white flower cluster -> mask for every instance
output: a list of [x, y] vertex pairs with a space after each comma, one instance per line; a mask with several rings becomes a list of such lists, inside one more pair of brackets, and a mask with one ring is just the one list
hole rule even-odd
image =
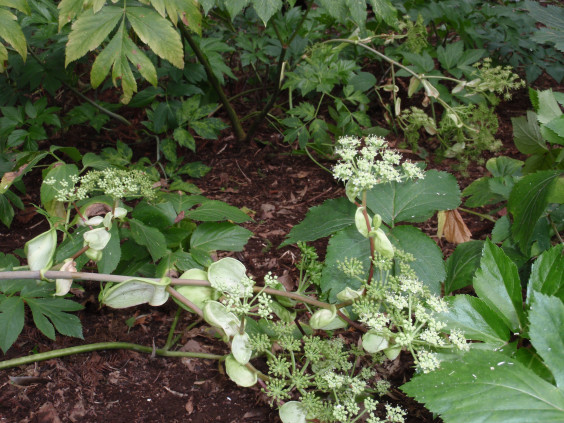
[[365, 138], [362, 146], [362, 139], [352, 136], [341, 137], [338, 141], [338, 146], [335, 151], [341, 158], [338, 164], [334, 166], [333, 173], [335, 178], [346, 183], [349, 198], [356, 197], [363, 192], [372, 189], [376, 184], [391, 182], [400, 182], [406, 179], [424, 178], [424, 174], [421, 169], [411, 162], [404, 162], [400, 168], [401, 155], [394, 151], [387, 148], [387, 142], [383, 138], [372, 135]]

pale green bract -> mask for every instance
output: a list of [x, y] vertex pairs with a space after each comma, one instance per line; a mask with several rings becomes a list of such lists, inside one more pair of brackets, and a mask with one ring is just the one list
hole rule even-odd
[[232, 354], [231, 354], [226, 357], [225, 364], [226, 372], [230, 379], [240, 386], [245, 387], [249, 387], [255, 385], [257, 381], [257, 374], [245, 366], [241, 364], [236, 360]]
[[[227, 257], [211, 264], [208, 269], [208, 279], [212, 287], [220, 291], [228, 293], [236, 296], [243, 297], [249, 295], [248, 288], [248, 284], [244, 283], [247, 279], [245, 266], [239, 261], [229, 257]], [[252, 294], [252, 288], [250, 293]]]
[[112, 286], [112, 287], [102, 290], [99, 297], [100, 303], [110, 307], [118, 309], [131, 307], [147, 303], [152, 306], [159, 306], [163, 304], [168, 300], [169, 294], [166, 289], [170, 284], [170, 278], [164, 278], [158, 281], [142, 278], [135, 278]]
[[[195, 305], [201, 309], [203, 309], [207, 300], [217, 300], [221, 295], [221, 293], [209, 286], [194, 286], [182, 285], [176, 287], [177, 292], [193, 303]], [[180, 279], [191, 279], [207, 281], [207, 273], [203, 270], [194, 268], [196, 269], [191, 269], [183, 273], [180, 277]], [[189, 311], [193, 311], [190, 308], [175, 299], [175, 300], [180, 306]]]
[[29, 269], [35, 271], [49, 269], [53, 263], [53, 259], [57, 243], [56, 228], [51, 228], [51, 229], [39, 235], [26, 243], [24, 249], [28, 261]]
[[364, 350], [370, 353], [375, 353], [387, 349], [389, 345], [388, 339], [382, 336], [376, 332], [371, 330], [364, 334], [362, 338], [362, 346]]
[[295, 401], [288, 401], [282, 405], [279, 409], [279, 416], [283, 423], [305, 423], [306, 421], [307, 414], [301, 402]]
[[238, 331], [240, 322], [236, 315], [228, 310], [224, 305], [216, 301], [207, 301], [203, 309], [204, 319], [212, 326], [223, 329], [225, 333], [228, 337], [234, 336]]
[[246, 332], [242, 334], [238, 333], [233, 336], [231, 348], [232, 354], [235, 359], [241, 364], [244, 365], [248, 363], [252, 355], [252, 349], [249, 336]]

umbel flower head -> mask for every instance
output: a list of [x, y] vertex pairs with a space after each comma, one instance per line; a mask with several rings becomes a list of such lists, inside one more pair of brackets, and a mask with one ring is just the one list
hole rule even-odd
[[406, 161], [400, 165], [401, 155], [392, 149], [388, 149], [386, 139], [372, 135], [365, 138], [363, 143], [360, 138], [353, 136], [341, 137], [338, 141], [338, 145], [335, 151], [341, 158], [333, 170], [334, 177], [346, 183], [348, 198], [352, 201], [362, 193], [371, 189], [376, 185], [381, 183], [398, 182], [408, 179], [417, 179], [425, 177], [423, 171], [413, 163]]

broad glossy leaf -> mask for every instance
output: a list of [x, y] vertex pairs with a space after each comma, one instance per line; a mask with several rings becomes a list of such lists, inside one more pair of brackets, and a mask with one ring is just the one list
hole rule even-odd
[[161, 230], [173, 224], [177, 216], [173, 206], [170, 202], [166, 202], [154, 204], [150, 204], [144, 201], [135, 206], [132, 212], [132, 217], [141, 221], [147, 225]]
[[447, 173], [431, 170], [426, 173], [424, 179], [399, 183], [380, 184], [367, 193], [367, 205], [372, 212], [380, 214], [384, 222], [389, 225], [399, 222], [421, 222], [427, 220], [438, 210], [448, 210], [457, 208], [460, 204], [460, 191], [455, 177]]
[[522, 330], [525, 325], [523, 312], [521, 286], [517, 267], [503, 251], [489, 240], [485, 242], [479, 269], [476, 272], [473, 283], [474, 288], [479, 297], [484, 301], [513, 332], [518, 332]]
[[538, 422], [549, 423], [561, 422], [564, 414], [564, 392], [545, 381], [520, 363], [499, 352], [472, 350], [453, 362], [444, 362], [439, 370], [415, 377], [400, 388], [406, 393], [425, 405], [430, 411], [440, 414], [445, 423], [457, 422], [476, 423]]
[[25, 35], [24, 35], [15, 15], [5, 9], [0, 9], [0, 38], [4, 39], [9, 44], [17, 51], [25, 62], [27, 51], [27, 45]]
[[110, 6], [106, 6], [95, 15], [91, 9], [83, 12], [73, 24], [68, 37], [68, 42], [66, 48], [66, 53], [65, 66], [68, 66], [69, 63], [82, 57], [87, 53], [99, 47], [114, 28], [123, 16], [123, 9], [118, 7]]
[[446, 298], [449, 305], [449, 311], [446, 313], [437, 314], [436, 318], [446, 323], [448, 329], [461, 329], [467, 339], [482, 341], [496, 347], [502, 346], [509, 341], [510, 333], [509, 329], [499, 318], [496, 313], [489, 308], [484, 301], [478, 298], [467, 295], [458, 295]]
[[563, 252], [564, 246], [560, 244], [553, 247], [549, 250], [545, 252], [533, 263], [527, 289], [527, 303], [530, 304], [535, 292], [557, 297], [564, 302], [564, 259]]
[[182, 44], [179, 33], [175, 30], [170, 22], [162, 17], [156, 12], [146, 7], [128, 7], [126, 10], [126, 15], [134, 30], [141, 40], [151, 48], [155, 54], [167, 60], [175, 66], [181, 69], [184, 67], [183, 52]]
[[25, 319], [24, 304], [22, 298], [18, 296], [6, 297], [0, 296], [0, 327], [4, 328], [0, 332], [0, 347], [5, 354], [8, 350], [17, 339], [23, 328]]
[[308, 212], [304, 220], [292, 228], [286, 240], [279, 246], [281, 247], [295, 243], [299, 241], [311, 241], [328, 236], [346, 227], [354, 224], [354, 219], [356, 208], [352, 203], [345, 198], [338, 198], [325, 201], [321, 206], [312, 207]]
[[245, 222], [251, 220], [249, 216], [241, 210], [222, 201], [211, 200], [205, 202], [199, 207], [186, 213], [186, 217], [199, 221], [219, 221], [228, 220], [237, 223]]
[[390, 240], [395, 247], [413, 255], [416, 261], [410, 263], [410, 267], [414, 270], [418, 278], [429, 288], [432, 293], [440, 294], [441, 290], [441, 282], [446, 278], [445, 266], [442, 253], [440, 249], [432, 239], [417, 228], [409, 225], [395, 227], [387, 234]]
[[191, 242], [191, 248], [200, 249], [206, 251], [214, 251], [218, 250], [231, 251], [241, 251], [244, 247], [248, 240], [252, 236], [252, 232], [239, 226], [226, 222], [207, 222], [198, 226], [192, 235]]
[[446, 265], [447, 274], [445, 282], [445, 294], [448, 294], [455, 290], [462, 288], [471, 284], [475, 272], [479, 264], [483, 245], [483, 241], [470, 241], [458, 245], [453, 253], [447, 260]]
[[167, 251], [166, 244], [166, 240], [163, 234], [158, 229], [145, 225], [141, 221], [134, 219], [130, 219], [129, 222], [131, 230], [131, 233], [134, 239], [138, 244], [146, 246], [154, 261], [157, 261], [165, 255]]
[[556, 381], [557, 386], [562, 389], [564, 385], [564, 304], [559, 298], [545, 295], [540, 293], [535, 293], [533, 303], [529, 312], [529, 333], [531, 342], [537, 352], [543, 359], [552, 373]]
[[517, 182], [514, 186], [509, 198], [508, 207], [514, 218], [512, 229], [513, 236], [518, 243], [522, 251], [526, 250], [533, 234], [534, 229], [537, 222], [542, 215], [548, 203], [548, 199], [553, 185], [561, 172], [554, 170], [542, 171], [527, 175]]

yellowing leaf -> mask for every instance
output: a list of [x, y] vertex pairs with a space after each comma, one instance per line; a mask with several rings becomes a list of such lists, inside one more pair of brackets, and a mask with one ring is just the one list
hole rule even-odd
[[[442, 229], [442, 233], [447, 241], [453, 243], [458, 244], [466, 242], [470, 240], [472, 235], [470, 231], [464, 222], [457, 209], [453, 210], [448, 210], [444, 211], [444, 225]], [[440, 217], [439, 221], [443, 220]]]
[[19, 11], [28, 15], [30, 15], [31, 11], [29, 6], [26, 0], [0, 0], [0, 6], [5, 6], [11, 8], [17, 9]]
[[180, 69], [184, 68], [183, 52], [183, 48], [179, 33], [173, 27], [171, 23], [162, 17], [156, 12], [146, 7], [129, 7], [126, 11], [127, 18], [139, 38], [151, 48], [155, 54], [167, 60]]
[[[0, 38], [4, 39], [9, 44], [18, 52], [25, 62], [27, 51], [27, 45], [25, 37], [17, 21], [16, 16], [7, 10], [3, 9], [0, 9]], [[0, 54], [5, 54], [1, 50]]]
[[66, 54], [65, 67], [71, 62], [80, 58], [90, 51], [94, 50], [101, 45], [101, 44], [115, 27], [123, 14], [123, 10], [117, 7], [107, 6], [95, 14], [90, 10], [84, 12], [72, 26], [71, 32], [68, 37], [68, 42], [66, 48]]
[[83, 10], [84, 0], [61, 0], [58, 6], [59, 12], [59, 30], [68, 23], [74, 18]]

